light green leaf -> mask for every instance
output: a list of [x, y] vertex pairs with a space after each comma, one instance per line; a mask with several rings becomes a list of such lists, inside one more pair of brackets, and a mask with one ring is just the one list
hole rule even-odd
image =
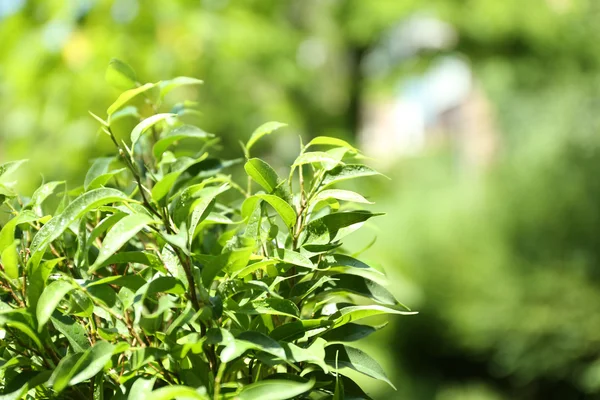
[[262, 125], [255, 130], [252, 134], [246, 145], [246, 150], [247, 154], [255, 143], [264, 136], [272, 133], [278, 129], [282, 127], [287, 126], [287, 124], [282, 123], [274, 121], [268, 122]]
[[114, 157], [104, 157], [95, 159], [87, 173], [84, 182], [84, 187], [86, 191], [90, 185], [92, 181], [101, 175], [107, 173], [110, 165], [114, 160]]
[[272, 193], [279, 184], [280, 180], [277, 174], [269, 164], [262, 160], [257, 158], [252, 158], [245, 163], [244, 168], [247, 174], [264, 189], [269, 193]]
[[330, 137], [323, 136], [319, 136], [314, 138], [307, 144], [305, 148], [308, 148], [312, 146], [320, 145], [329, 146], [343, 147], [353, 152], [358, 153], [358, 150], [347, 142], [341, 139]]
[[11, 279], [15, 279], [19, 278], [19, 256], [17, 248], [18, 242], [20, 241], [16, 240], [3, 250], [0, 255], [0, 259], [4, 268], [6, 275]]
[[276, 340], [281, 340], [290, 341], [302, 338], [304, 334], [310, 331], [316, 331], [323, 330], [333, 325], [333, 322], [321, 319], [311, 319], [307, 320], [299, 320], [281, 325], [270, 332], [270, 336]]
[[132, 130], [131, 135], [131, 148], [133, 149], [142, 134], [155, 125], [160, 122], [165, 120], [176, 116], [176, 114], [170, 113], [160, 113], [147, 118], [142, 121]]
[[332, 198], [339, 200], [358, 203], [371, 204], [375, 204], [366, 199], [361, 195], [355, 192], [349, 190], [333, 189], [328, 189], [320, 192], [315, 196], [311, 202], [311, 204], [316, 204], [320, 201], [326, 200]]
[[299, 313], [298, 307], [291, 301], [286, 299], [270, 298], [260, 300], [256, 300], [248, 303], [239, 309], [238, 312], [243, 314], [258, 315], [262, 314], [273, 315], [283, 315], [298, 319]]
[[90, 344], [87, 338], [87, 333], [84, 327], [74, 319], [68, 316], [60, 315], [61, 316], [51, 317], [51, 321], [53, 325], [61, 334], [65, 336], [74, 352], [82, 352], [89, 348]]
[[30, 201], [29, 206], [35, 210], [38, 206], [39, 208], [43, 202], [50, 196], [59, 185], [65, 184], [65, 181], [52, 181], [54, 182], [49, 182], [39, 187], [33, 194]]
[[325, 351], [324, 347], [327, 342], [321, 338], [317, 338], [308, 348], [303, 348], [291, 343], [281, 343], [286, 353], [286, 359], [290, 362], [298, 363], [303, 362], [311, 363], [319, 366], [324, 372], [328, 373], [328, 368], [325, 362]]
[[118, 110], [124, 106], [133, 99], [139, 95], [155, 87], [158, 84], [152, 83], [148, 83], [136, 88], [128, 90], [122, 93], [112, 105], [108, 108], [107, 113], [110, 116]]
[[204, 390], [197, 390], [190, 387], [179, 385], [174, 385], [170, 386], [166, 386], [155, 390], [143, 399], [150, 400], [161, 400], [184, 399], [211, 400], [206, 395]]
[[226, 183], [218, 187], [205, 188], [199, 192], [202, 196], [191, 205], [191, 213], [189, 219], [188, 235], [190, 242], [193, 240], [196, 229], [199, 223], [203, 221], [210, 213], [216, 197], [230, 188], [229, 184]]
[[256, 194], [246, 199], [242, 206], [242, 217], [245, 218], [249, 217], [256, 207], [259, 201], [262, 200], [271, 205], [280, 216], [286, 225], [291, 228], [296, 224], [297, 215], [293, 208], [284, 200], [277, 196], [266, 194]]
[[59, 280], [51, 283], [45, 288], [38, 302], [36, 313], [38, 324], [38, 332], [42, 332], [43, 328], [60, 302], [66, 294], [75, 288], [71, 282], [64, 280]]
[[373, 217], [383, 215], [383, 213], [373, 213], [363, 210], [357, 210], [355, 211], [332, 213], [310, 222], [305, 229], [305, 236], [303, 241], [303, 245], [311, 244], [312, 245], [322, 245], [331, 243], [337, 241], [360, 228], [367, 220]]
[[154, 144], [153, 149], [153, 154], [156, 159], [159, 159], [162, 154], [174, 143], [183, 139], [205, 140], [214, 137], [214, 135], [205, 132], [197, 127], [190, 125], [183, 125], [172, 130]]
[[127, 400], [146, 400], [151, 393], [153, 387], [157, 377], [154, 377], [147, 379], [140, 377], [135, 380], [131, 388], [128, 395]]
[[369, 279], [382, 285], [387, 284], [387, 278], [383, 273], [376, 269], [359, 260], [349, 256], [341, 254], [331, 254], [323, 257], [320, 266], [325, 273], [329, 275], [342, 274], [348, 274], [360, 276]]
[[301, 254], [297, 252], [290, 250], [278, 248], [275, 250], [277, 254], [275, 258], [282, 262], [303, 267], [311, 269], [314, 269], [315, 267], [312, 262], [308, 258]]
[[331, 170], [326, 173], [321, 186], [323, 188], [339, 182], [347, 180], [356, 178], [372, 176], [377, 175], [383, 175], [375, 170], [371, 168], [364, 165], [356, 164], [346, 164], [348, 165], [339, 166]]
[[[31, 257], [29, 261], [28, 266], [30, 273], [30, 279], [37, 279], [37, 268], [49, 244], [64, 233], [66, 229], [83, 215], [90, 210], [101, 205], [121, 201], [129, 201], [128, 197], [119, 190], [106, 188], [92, 190], [83, 194], [66, 207], [62, 213], [53, 218], [39, 230], [33, 239], [30, 247], [31, 251]], [[30, 306], [35, 307], [36, 305], [40, 293], [33, 293], [30, 299]]]
[[25, 223], [35, 221], [39, 219], [35, 214], [27, 210], [20, 213], [16, 216], [7, 222], [0, 231], [0, 253], [4, 251], [8, 247], [12, 245], [15, 239], [15, 229], [18, 224]]
[[155, 224], [159, 222], [144, 214], [131, 214], [118, 221], [108, 232], [103, 242], [97, 258], [92, 266], [89, 267], [88, 273], [90, 274], [100, 267], [104, 261], [105, 261], [116, 252], [142, 229], [151, 224]]
[[115, 58], [110, 60], [109, 65], [106, 71], [105, 78], [107, 82], [114, 87], [118, 89], [124, 90], [129, 89], [136, 86], [137, 80], [135, 72], [129, 65], [122, 61]]
[[103, 370], [106, 365], [110, 360], [112, 356], [118, 348], [113, 344], [103, 341], [98, 341], [95, 345], [87, 350], [79, 360], [74, 368], [78, 372], [70, 380], [68, 384], [72, 386], [91, 378]]
[[279, 343], [267, 336], [255, 331], [244, 331], [234, 341], [225, 346], [220, 355], [221, 361], [227, 363], [241, 356], [248, 350], [257, 350], [265, 352], [285, 360], [286, 356], [285, 351]]
[[241, 279], [254, 272], [260, 269], [265, 271], [268, 266], [273, 265], [279, 262], [279, 260], [271, 259], [263, 260], [244, 266], [239, 269], [234, 269], [230, 268], [230, 272], [231, 278], [237, 277]]
[[340, 160], [333, 157], [329, 154], [325, 152], [307, 152], [300, 155], [294, 162], [292, 166], [292, 170], [299, 166], [307, 164], [314, 164], [319, 163], [328, 171], [334, 168], [339, 164], [340, 164]]
[[66, 388], [69, 384], [69, 382], [76, 372], [77, 372], [75, 368], [80, 359], [82, 358], [84, 353], [74, 353], [67, 356], [61, 359], [57, 366], [54, 370], [49, 380], [49, 384], [56, 392], [60, 392]]
[[183, 86], [196, 85], [200, 85], [204, 83], [203, 81], [195, 78], [181, 76], [172, 79], [160, 82], [159, 84], [161, 96], [165, 96], [169, 92], [174, 89]]
[[260, 400], [264, 399], [273, 400], [283, 400], [293, 398], [311, 390], [315, 383], [315, 381], [311, 380], [305, 383], [287, 380], [268, 379], [244, 386], [238, 395], [239, 400]]
[[334, 322], [333, 328], [339, 327], [348, 323], [357, 321], [369, 317], [382, 314], [414, 315], [418, 313], [400, 310], [379, 305], [367, 305], [363, 306], [351, 306], [343, 308], [329, 318]]
[[13, 328], [19, 331], [31, 339], [36, 345], [39, 349], [43, 348], [42, 344], [38, 336], [35, 331], [31, 327], [31, 319], [29, 314], [24, 312], [19, 312], [24, 310], [19, 308], [19, 311], [15, 310], [15, 311], [10, 310], [7, 312], [3, 312], [0, 316], [0, 327], [6, 327]]
[[23, 160], [13, 161], [8, 162], [1, 164], [0, 165], [0, 183], [5, 182], [5, 178], [9, 175], [15, 171], [24, 163], [28, 161], [29, 160], [24, 159]]
[[379, 364], [366, 353], [356, 348], [341, 344], [333, 344], [326, 347], [326, 354], [325, 358], [327, 364], [341, 373], [344, 373], [344, 369], [348, 368], [359, 372], [371, 377], [388, 383], [392, 388], [396, 389]]

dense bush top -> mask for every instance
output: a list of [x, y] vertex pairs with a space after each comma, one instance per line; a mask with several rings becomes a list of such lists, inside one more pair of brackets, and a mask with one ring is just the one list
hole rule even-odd
[[[114, 59], [107, 72], [107, 81], [127, 90], [108, 108], [106, 120], [94, 116], [117, 148], [116, 156], [95, 159], [81, 187], [68, 191], [64, 182], [46, 182], [29, 198], [15, 194], [8, 179], [21, 162], [0, 165], [0, 197], [11, 216], [0, 232], [1, 278], [0, 326], [2, 335], [0, 377], [5, 399], [31, 398], [132, 399], [208, 399], [369, 398], [346, 374], [350, 369], [391, 384], [380, 366], [368, 355], [349, 344], [383, 327], [356, 322], [380, 314], [411, 314], [385, 289], [386, 275], [353, 257], [341, 240], [376, 215], [355, 206], [371, 203], [357, 192], [333, 188], [341, 181], [378, 174], [362, 163], [359, 151], [340, 139], [319, 136], [301, 147], [300, 154], [283, 179], [263, 160], [251, 157], [254, 143], [285, 125], [273, 121], [258, 128], [242, 147], [245, 160], [221, 160], [210, 155], [219, 139], [189, 123], [197, 113], [194, 102], [176, 103], [169, 112], [162, 112], [164, 95], [174, 88], [201, 84], [197, 79], [182, 77], [156, 83], [139, 84], [131, 67]], [[139, 122], [126, 138], [115, 133], [123, 116], [134, 116]], [[243, 162], [248, 181], [238, 185], [226, 172], [230, 166]]]

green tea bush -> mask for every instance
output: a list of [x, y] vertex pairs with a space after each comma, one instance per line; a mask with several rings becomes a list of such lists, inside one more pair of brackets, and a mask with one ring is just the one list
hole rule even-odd
[[[82, 186], [68, 191], [65, 182], [46, 182], [29, 198], [16, 194], [7, 178], [22, 162], [0, 164], [0, 191], [4, 208], [11, 215], [0, 232], [1, 277], [0, 328], [0, 382], [4, 399], [32, 398], [101, 399], [210, 399], [369, 398], [347, 374], [352, 370], [391, 384], [381, 367], [369, 355], [349, 344], [383, 327], [356, 322], [379, 314], [411, 314], [384, 287], [386, 275], [353, 257], [341, 240], [377, 214], [357, 208], [353, 205], [371, 203], [360, 194], [332, 187], [346, 180], [378, 174], [360, 162], [359, 150], [339, 139], [318, 136], [302, 147], [285, 180], [266, 162], [250, 155], [256, 142], [285, 125], [274, 121], [260, 126], [242, 146], [245, 160], [221, 160], [210, 155], [219, 139], [188, 122], [197, 112], [195, 103], [183, 102], [162, 113], [164, 96], [175, 87], [200, 85], [201, 81], [185, 77], [140, 85], [129, 65], [113, 59], [106, 74], [109, 82], [126, 89], [108, 109], [106, 120], [96, 116], [102, 131], [115, 143], [116, 155], [94, 160]], [[125, 139], [114, 132], [125, 114], [139, 122]], [[243, 161], [247, 179], [241, 185], [225, 171]]]

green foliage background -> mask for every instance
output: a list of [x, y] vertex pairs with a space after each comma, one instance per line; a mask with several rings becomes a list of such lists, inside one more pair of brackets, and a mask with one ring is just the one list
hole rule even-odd
[[[392, 92], [398, 79], [426, 67], [438, 54], [430, 53], [400, 64], [382, 76], [365, 76], [356, 65], [393, 25], [416, 12], [430, 13], [453, 25], [460, 39], [453, 51], [467, 57], [494, 106], [503, 146], [495, 164], [483, 171], [465, 171], [456, 152], [449, 146], [400, 162], [391, 171], [393, 186], [369, 186], [390, 216], [388, 223], [378, 225], [378, 241], [365, 255], [382, 263], [396, 280], [395, 294], [421, 313], [419, 317], [399, 320], [395, 333], [375, 337], [372, 351], [388, 357], [402, 396], [417, 399], [566, 399], [598, 396], [600, 389], [598, 298], [598, 189], [596, 174], [599, 166], [598, 137], [600, 97], [600, 53], [598, 49], [600, 6], [596, 0], [485, 0], [474, 1], [434, 0], [428, 2], [384, 0], [202, 2], [66, 1], [24, 1], [18, 12], [0, 17], [0, 161], [30, 157], [28, 176], [43, 174], [46, 180], [67, 178], [82, 181], [90, 156], [103, 155], [109, 150], [86, 111], [99, 111], [118, 93], [105, 90], [104, 70], [111, 56], [132, 63], [144, 81], [185, 74], [207, 80], [197, 99], [202, 104], [202, 127], [227, 137], [226, 152], [253, 127], [267, 120], [285, 120], [293, 129], [289, 136], [295, 144], [295, 134], [351, 137], [355, 133], [357, 105]], [[316, 67], [298, 61], [298, 47], [308, 39], [318, 39], [328, 48], [326, 61]], [[370, 242], [374, 234], [354, 238]], [[279, 144], [275, 150], [284, 153], [287, 146]], [[38, 182], [20, 182], [29, 189]], [[271, 148], [267, 145], [260, 148], [267, 156]]]

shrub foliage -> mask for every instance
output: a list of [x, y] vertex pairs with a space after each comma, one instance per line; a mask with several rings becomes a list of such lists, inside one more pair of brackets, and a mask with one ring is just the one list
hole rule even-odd
[[[115, 155], [94, 160], [82, 186], [68, 191], [65, 182], [44, 182], [30, 198], [16, 194], [8, 179], [21, 162], [0, 164], [0, 198], [10, 216], [0, 232], [1, 277], [0, 330], [0, 380], [4, 399], [32, 398], [115, 399], [210, 399], [369, 398], [347, 374], [350, 369], [391, 384], [376, 360], [350, 344], [382, 327], [356, 322], [380, 314], [411, 314], [384, 288], [386, 275], [351, 256], [341, 240], [377, 214], [356, 207], [371, 203], [358, 193], [335, 188], [339, 182], [378, 174], [363, 164], [358, 149], [339, 139], [318, 136], [305, 145], [284, 179], [263, 159], [251, 157], [255, 143], [285, 125], [274, 121], [260, 126], [242, 146], [244, 159], [222, 160], [211, 155], [219, 139], [191, 124], [197, 112], [195, 103], [182, 101], [165, 113], [164, 96], [173, 89], [202, 83], [186, 76], [156, 83], [139, 84], [130, 66], [113, 59], [107, 73], [107, 81], [126, 89], [108, 109], [106, 120], [93, 115], [116, 147]], [[138, 123], [125, 138], [115, 133], [124, 116], [137, 118]], [[240, 185], [227, 172], [241, 163], [247, 176]]]

